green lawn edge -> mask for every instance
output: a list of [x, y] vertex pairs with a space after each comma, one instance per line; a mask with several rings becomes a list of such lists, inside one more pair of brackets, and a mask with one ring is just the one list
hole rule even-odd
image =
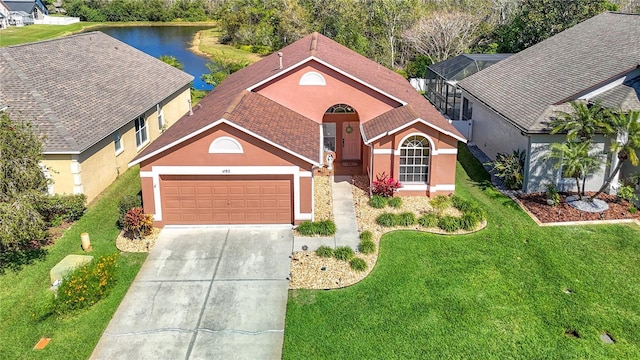
[[[640, 289], [636, 280], [640, 277], [640, 228], [636, 225], [610, 225], [539, 227], [519, 206], [488, 183], [488, 175], [463, 144], [460, 148], [457, 169], [456, 194], [482, 204], [488, 215], [487, 229], [468, 235], [440, 235], [411, 231], [397, 231], [385, 234], [381, 240], [378, 262], [368, 277], [353, 286], [336, 290], [289, 290], [282, 359], [413, 359], [436, 358], [528, 359], [533, 358], [558, 359], [588, 358], [593, 359], [640, 358]], [[616, 344], [604, 344], [598, 336], [605, 331], [613, 335]], [[581, 338], [565, 335], [568, 330], [575, 330]]]
[[[0, 318], [2, 322], [0, 329], [0, 352], [2, 358], [11, 359], [88, 359], [101, 336], [147, 256], [147, 253], [122, 253], [119, 258], [116, 284], [107, 297], [89, 308], [61, 317], [50, 315], [53, 294], [50, 290], [49, 270], [68, 254], [80, 254], [98, 257], [119, 252], [115, 245], [115, 240], [119, 232], [117, 225], [118, 214], [117, 204], [123, 195], [134, 195], [140, 193], [139, 168], [130, 169], [122, 175], [91, 204], [84, 216], [70, 227], [61, 238], [46, 248], [47, 254], [44, 260], [37, 260], [18, 271], [9, 270], [0, 276]], [[87, 254], [82, 251], [80, 235], [83, 231], [89, 233], [93, 250]], [[31, 350], [41, 337], [51, 337], [49, 345], [44, 350]]]

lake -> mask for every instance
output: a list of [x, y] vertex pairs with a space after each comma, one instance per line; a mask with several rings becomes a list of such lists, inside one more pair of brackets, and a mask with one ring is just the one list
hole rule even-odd
[[124, 27], [102, 27], [97, 30], [105, 33], [127, 44], [152, 56], [158, 58], [163, 55], [175, 56], [184, 66], [184, 71], [194, 76], [194, 81], [193, 88], [201, 90], [211, 90], [213, 87], [205, 83], [200, 79], [200, 75], [211, 72], [204, 66], [210, 59], [196, 54], [189, 50], [190, 45], [195, 35], [198, 31], [210, 28], [211, 27], [185, 26], [126, 26]]

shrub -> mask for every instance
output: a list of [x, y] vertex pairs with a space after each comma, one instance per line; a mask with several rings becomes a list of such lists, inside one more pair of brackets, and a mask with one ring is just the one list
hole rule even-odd
[[439, 219], [437, 215], [433, 213], [426, 213], [428, 214], [423, 214], [418, 220], [418, 224], [424, 227], [430, 228], [433, 227], [437, 227], [438, 225], [438, 221]]
[[359, 245], [358, 248], [359, 251], [364, 254], [370, 254], [375, 252], [376, 247], [375, 243], [371, 240], [362, 240]]
[[304, 236], [315, 236], [313, 235], [329, 236], [335, 234], [336, 230], [335, 223], [331, 220], [325, 220], [317, 222], [306, 221], [300, 224], [296, 229], [298, 233]]
[[124, 195], [120, 200], [118, 204], [119, 218], [118, 223], [120, 228], [124, 228], [125, 218], [127, 213], [133, 208], [142, 207], [141, 199], [139, 195]]
[[384, 197], [379, 195], [373, 195], [370, 199], [369, 201], [369, 205], [374, 208], [380, 209], [385, 207], [387, 204], [387, 198]]
[[28, 199], [23, 198], [19, 198], [10, 203], [0, 202], [0, 272], [17, 259], [21, 259], [28, 252], [39, 249], [48, 243], [49, 239], [46, 230], [46, 225], [39, 213]]
[[334, 251], [332, 247], [326, 246], [322, 245], [324, 246], [320, 246], [316, 251], [316, 255], [323, 258], [328, 258], [333, 257]]
[[624, 185], [619, 187], [616, 195], [617, 202], [623, 199], [632, 202], [639, 199], [635, 193], [635, 190], [633, 186], [628, 185]]
[[388, 200], [387, 205], [393, 208], [398, 208], [402, 206], [402, 199], [399, 197], [393, 197]]
[[372, 192], [374, 195], [378, 195], [386, 197], [392, 197], [398, 188], [402, 187], [400, 182], [390, 177], [384, 172], [383, 173], [376, 175], [376, 180], [373, 181], [372, 188]]
[[371, 231], [367, 230], [365, 231], [364, 231], [360, 234], [359, 239], [362, 241], [372, 241], [373, 237], [373, 235]]
[[61, 314], [91, 306], [106, 296], [116, 281], [115, 272], [117, 265], [118, 254], [114, 254], [107, 256], [103, 256], [98, 259], [76, 269], [64, 278], [57, 291], [57, 295], [54, 299], [54, 313]]
[[336, 259], [344, 261], [348, 261], [349, 260], [355, 256], [353, 249], [348, 246], [340, 246], [335, 249], [333, 255]]
[[355, 257], [357, 258], [354, 258], [349, 261], [349, 263], [351, 268], [357, 271], [363, 271], [367, 269], [367, 265], [364, 259]]
[[54, 226], [59, 225], [60, 222], [65, 221], [69, 221], [70, 222], [78, 220], [84, 213], [86, 209], [86, 197], [84, 194], [68, 195], [56, 195], [58, 194], [52, 196], [48, 195], [39, 196], [36, 201], [36, 206], [38, 211], [47, 223]]
[[560, 203], [561, 198], [559, 194], [555, 185], [550, 183], [546, 185], [546, 198], [551, 201], [552, 206], [558, 206]]
[[430, 201], [430, 204], [436, 212], [441, 212], [452, 206], [452, 200], [450, 197], [443, 195], [438, 195]]
[[509, 189], [516, 190], [521, 189], [524, 175], [525, 152], [521, 150], [515, 150], [510, 154], [498, 153], [495, 161], [483, 164], [490, 166], [497, 177], [501, 178]]
[[124, 230], [133, 236], [134, 239], [139, 239], [143, 237], [151, 234], [153, 227], [153, 220], [151, 215], [144, 213], [143, 209], [139, 207], [136, 207], [129, 210], [125, 216], [124, 223]]
[[638, 211], [638, 209], [633, 205], [632, 204], [629, 208], [629, 212], [632, 214], [636, 214]]
[[376, 218], [376, 223], [382, 226], [387, 227], [393, 227], [395, 224], [395, 215], [391, 213], [383, 213]]
[[469, 213], [464, 213], [459, 219], [459, 224], [460, 228], [468, 231], [472, 231], [473, 230], [479, 225], [480, 221], [477, 214], [472, 212], [467, 212]]
[[439, 218], [438, 223], [438, 227], [447, 232], [454, 232], [460, 229], [460, 218], [452, 216], [444, 216]]
[[416, 224], [417, 220], [415, 214], [412, 212], [405, 212], [396, 216], [395, 220], [395, 224], [398, 226], [411, 226]]

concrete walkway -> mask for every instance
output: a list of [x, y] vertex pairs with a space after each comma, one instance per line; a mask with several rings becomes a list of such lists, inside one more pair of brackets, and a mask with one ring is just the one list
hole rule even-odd
[[300, 251], [304, 249], [305, 245], [309, 251], [313, 251], [322, 245], [331, 247], [348, 246], [357, 251], [359, 240], [359, 235], [357, 222], [351, 185], [351, 176], [334, 176], [332, 180], [332, 195], [334, 219], [336, 226], [336, 234], [331, 237], [294, 237], [294, 251]]
[[167, 228], [163, 229], [155, 245], [93, 352], [91, 359], [279, 359], [282, 354], [290, 262], [293, 236], [291, 228]]

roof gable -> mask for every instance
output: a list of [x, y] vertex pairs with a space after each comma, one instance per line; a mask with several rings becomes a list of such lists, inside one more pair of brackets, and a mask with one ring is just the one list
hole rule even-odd
[[0, 94], [0, 103], [9, 105], [9, 112], [34, 123], [46, 136], [44, 147], [45, 153], [79, 153], [87, 149], [186, 86], [193, 80], [192, 76], [100, 32], [91, 32], [58, 39], [22, 45], [0, 48], [0, 80], [4, 89]]
[[[408, 123], [419, 118], [464, 140], [464, 138], [441, 114], [400, 75], [318, 33], [313, 33], [287, 46], [280, 51], [269, 55], [229, 76], [210, 93], [202, 99], [193, 115], [183, 117], [134, 159], [131, 165], [138, 163], [189, 139], [221, 119], [225, 119], [253, 132], [301, 157], [315, 161], [320, 158], [319, 124], [312, 120], [284, 106], [253, 91], [266, 84], [312, 61], [322, 64], [396, 101], [400, 107], [410, 106], [411, 110], [402, 112], [413, 116], [400, 117], [397, 123]], [[380, 120], [375, 127], [376, 131], [390, 131], [397, 128], [396, 123], [390, 124]]]
[[636, 68], [640, 62], [640, 14], [624, 14], [607, 12], [594, 17], [499, 62], [459, 82], [458, 85], [473, 96], [499, 113], [519, 128], [528, 131], [542, 131], [545, 127], [544, 123], [549, 114], [548, 108], [577, 98], [591, 89], [611, 81]]

